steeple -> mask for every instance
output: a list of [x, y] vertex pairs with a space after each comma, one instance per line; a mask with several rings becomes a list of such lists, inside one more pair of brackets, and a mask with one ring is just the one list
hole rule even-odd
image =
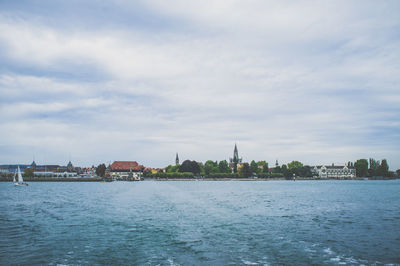
[[179, 160], [178, 153], [176, 153], [176, 160], [175, 161], [176, 165], [179, 165]]
[[239, 158], [238, 151], [236, 143], [235, 144], [233, 155], [233, 156], [234, 157], [229, 159], [230, 165], [230, 166], [233, 170], [234, 174], [235, 173], [237, 172], [237, 168], [238, 164], [241, 164], [242, 162], [242, 158]]
[[236, 143], [235, 144], [233, 157], [233, 161], [234, 160], [238, 161], [239, 160], [238, 151]]
[[275, 166], [278, 167], [279, 166], [277, 158], [276, 161]]

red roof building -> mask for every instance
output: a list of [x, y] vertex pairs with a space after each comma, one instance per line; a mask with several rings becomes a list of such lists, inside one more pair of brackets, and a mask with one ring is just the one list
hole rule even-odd
[[143, 165], [139, 165], [136, 161], [115, 161], [111, 164], [110, 169], [111, 171], [118, 172], [128, 172], [132, 170], [133, 171], [143, 171], [145, 167]]

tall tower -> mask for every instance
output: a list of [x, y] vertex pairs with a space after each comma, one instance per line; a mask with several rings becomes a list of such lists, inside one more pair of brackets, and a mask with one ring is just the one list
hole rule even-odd
[[236, 143], [235, 144], [233, 158], [234, 161], [238, 161], [239, 160], [238, 151]]
[[179, 160], [178, 153], [176, 153], [176, 160], [175, 161], [176, 165], [179, 165]]
[[233, 170], [234, 174], [235, 173], [237, 172], [237, 168], [238, 164], [242, 163], [242, 158], [239, 158], [238, 151], [236, 143], [235, 144], [233, 156], [233, 158], [230, 158], [230, 165]]

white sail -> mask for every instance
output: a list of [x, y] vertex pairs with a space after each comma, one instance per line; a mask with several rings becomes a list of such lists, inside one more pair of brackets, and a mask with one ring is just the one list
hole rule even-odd
[[16, 180], [17, 170], [16, 168], [13, 179], [13, 183], [16, 183]]
[[19, 184], [23, 183], [23, 179], [21, 174], [19, 166], [18, 167], [18, 182]]

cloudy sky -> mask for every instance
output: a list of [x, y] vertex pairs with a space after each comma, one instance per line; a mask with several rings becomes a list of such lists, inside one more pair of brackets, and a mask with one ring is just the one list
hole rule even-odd
[[0, 163], [30, 163], [34, 155], [37, 163], [66, 164], [70, 157], [74, 165], [84, 166], [117, 160], [135, 160], [149, 167], [162, 167], [173, 163], [177, 151], [181, 158], [201, 161], [230, 159], [236, 141], [243, 160], [266, 160], [272, 165], [277, 158], [281, 164], [297, 159], [309, 165], [337, 163], [364, 158], [387, 159], [391, 169], [400, 169], [400, 1], [266, 1], [262, 0], [236, 1], [215, 0], [77, 1], [10, 1], [0, 0]]

